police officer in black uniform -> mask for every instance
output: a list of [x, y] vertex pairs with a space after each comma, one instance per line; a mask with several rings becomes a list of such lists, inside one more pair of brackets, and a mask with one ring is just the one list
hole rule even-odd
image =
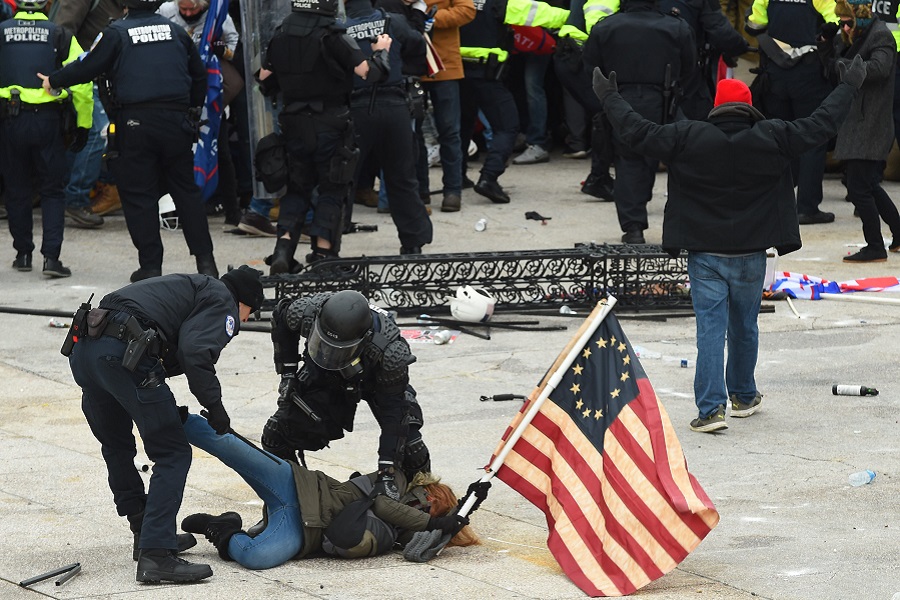
[[[142, 582], [189, 582], [212, 576], [209, 565], [194, 565], [175, 556], [177, 552], [193, 545], [195, 540], [176, 535], [176, 521], [191, 460], [191, 452], [167, 377], [185, 373], [191, 391], [205, 408], [204, 414], [215, 431], [220, 435], [230, 431], [230, 419], [222, 403], [221, 387], [214, 369], [220, 353], [264, 299], [258, 272], [246, 265], [225, 274], [220, 280], [199, 274], [172, 274], [135, 283], [105, 295], [95, 310], [85, 306], [77, 312], [63, 354], [68, 354], [73, 377], [83, 392], [82, 409], [106, 461], [109, 483], [119, 515], [126, 516], [135, 535], [136, 580]], [[147, 494], [133, 462], [137, 452], [131, 426], [136, 425], [145, 450], [154, 467]]]
[[[65, 135], [69, 134], [74, 152], [83, 148], [92, 119], [93, 104], [89, 86], [76, 86], [60, 97], [54, 98], [45, 94], [35, 70], [52, 70], [77, 59], [83, 50], [71, 33], [49, 21], [42, 11], [48, 0], [16, 0], [18, 11], [14, 19], [0, 21], [0, 166], [6, 187], [9, 227], [17, 255], [12, 267], [19, 271], [31, 271], [33, 249], [32, 190], [35, 178], [40, 181], [43, 239], [40, 253], [44, 256], [43, 275], [50, 277], [68, 277], [72, 272], [59, 260], [64, 233]], [[77, 114], [78, 136], [75, 130], [76, 120], [62, 118], [74, 114], [68, 109], [73, 107]]]
[[218, 277], [201, 191], [194, 181], [192, 145], [198, 134], [201, 109], [205, 97], [207, 73], [193, 42], [184, 30], [155, 12], [162, 0], [122, 0], [127, 12], [125, 18], [113, 22], [101, 34], [91, 50], [84, 58], [49, 76], [40, 75], [48, 92], [105, 76], [110, 91], [103, 103], [111, 120], [108, 138], [109, 153], [118, 156], [109, 163], [117, 183], [129, 232], [138, 253], [140, 268], [130, 275], [133, 282], [162, 274], [163, 247], [160, 235], [158, 200], [167, 191], [173, 198], [188, 247], [195, 257], [198, 273]]
[[[409, 381], [408, 367], [415, 361], [392, 316], [383, 310], [370, 304], [359, 292], [347, 290], [335, 293], [321, 293], [295, 300], [283, 299], [272, 315], [272, 332], [276, 370], [281, 376], [277, 411], [266, 423], [262, 436], [263, 446], [270, 452], [284, 459], [296, 461], [295, 452], [315, 451], [344, 436], [344, 431], [352, 431], [355, 413], [360, 400], [367, 401], [381, 429], [378, 451], [378, 491], [398, 500], [400, 492], [394, 481], [395, 468], [402, 469], [408, 481], [418, 471], [430, 471], [430, 455], [421, 437], [422, 412]], [[301, 337], [306, 339], [300, 364], [299, 341]]]
[[[349, 37], [335, 22], [337, 0], [292, 0], [292, 11], [280, 25], [268, 46], [259, 75], [262, 93], [272, 96], [281, 93], [284, 107], [278, 120], [286, 143], [290, 167], [286, 193], [281, 200], [275, 250], [269, 261], [271, 275], [292, 271], [294, 264], [294, 254], [307, 213], [312, 207], [314, 216], [308, 232], [312, 240], [312, 251], [307, 257], [307, 262], [338, 257], [343, 224], [342, 211], [355, 173], [358, 157], [349, 110], [349, 94], [353, 87], [354, 74], [373, 83], [384, 79], [389, 71], [387, 55], [392, 40], [383, 34], [371, 45], [373, 54], [368, 60], [353, 38]], [[318, 186], [318, 195], [315, 206], [312, 201], [312, 190]]]
[[[659, 123], [674, 120], [679, 83], [687, 78], [694, 69], [695, 56], [693, 36], [688, 25], [682, 19], [660, 12], [657, 0], [625, 0], [620, 12], [606, 18], [593, 27], [584, 48], [584, 61], [589, 68], [599, 67], [605, 75], [615, 70], [619, 77], [619, 92], [643, 118]], [[648, 226], [646, 203], [650, 201], [658, 162], [635, 153], [616, 141], [616, 175], [614, 192], [615, 202], [624, 243], [645, 244], [643, 232]]]
[[[347, 19], [339, 24], [345, 27], [348, 35], [356, 40], [367, 56], [372, 55], [368, 41], [386, 33], [393, 41], [388, 55], [390, 72], [386, 80], [376, 83], [355, 76], [351, 97], [351, 110], [356, 138], [360, 151], [359, 165], [367, 165], [367, 160], [376, 159], [382, 170], [390, 205], [390, 214], [397, 228], [401, 245], [399, 254], [421, 254], [423, 245], [431, 243], [433, 235], [432, 224], [418, 190], [419, 184], [416, 172], [417, 155], [416, 142], [407, 94], [405, 74], [422, 76], [426, 73], [425, 56], [426, 46], [424, 36], [412, 29], [403, 15], [374, 8], [369, 0], [348, 0], [345, 4]], [[419, 72], [410, 73], [406, 65], [419, 65]], [[347, 202], [347, 211], [352, 210], [352, 202]]]
[[719, 55], [722, 55], [727, 63], [732, 63], [736, 57], [748, 51], [750, 47], [746, 40], [739, 34], [724, 15], [718, 0], [660, 0], [661, 10], [683, 19], [691, 28], [694, 35], [697, 60], [696, 67], [682, 84], [682, 96], [679, 106], [686, 118], [693, 120], [705, 120], [713, 106], [713, 98], [715, 91], [715, 71]]

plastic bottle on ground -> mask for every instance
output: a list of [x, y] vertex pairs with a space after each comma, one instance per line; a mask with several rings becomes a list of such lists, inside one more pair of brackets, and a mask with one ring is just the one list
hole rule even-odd
[[849, 475], [849, 482], [852, 487], [857, 487], [868, 484], [876, 478], [876, 473], [871, 470], [866, 470], [864, 471], [856, 472]]

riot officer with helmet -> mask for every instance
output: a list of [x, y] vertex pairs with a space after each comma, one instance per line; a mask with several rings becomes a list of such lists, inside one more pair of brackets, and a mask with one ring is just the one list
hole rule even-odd
[[[383, 81], [389, 72], [387, 52], [392, 44], [389, 36], [381, 35], [371, 44], [372, 56], [367, 59], [355, 41], [335, 21], [337, 0], [292, 0], [292, 11], [277, 29], [267, 48], [259, 76], [262, 94], [273, 97], [280, 92], [283, 108], [278, 118], [289, 163], [287, 190], [281, 200], [275, 250], [269, 260], [271, 275], [289, 272], [295, 267], [294, 254], [307, 213], [313, 208], [313, 219], [309, 229], [312, 251], [306, 258], [309, 262], [338, 257], [344, 203], [354, 177], [359, 153], [355, 146], [349, 103], [354, 74], [371, 83]], [[317, 203], [312, 203], [312, 190], [318, 186]]]
[[[408, 481], [419, 471], [430, 471], [430, 456], [421, 434], [423, 415], [409, 380], [408, 366], [416, 361], [392, 316], [369, 303], [360, 292], [346, 290], [335, 293], [321, 293], [295, 300], [283, 299], [272, 315], [272, 333], [276, 371], [281, 375], [277, 412], [267, 421], [262, 434], [262, 443], [266, 450], [286, 460], [297, 461], [297, 450], [302, 463], [304, 451], [315, 451], [344, 436], [344, 431], [352, 431], [355, 412], [361, 399], [368, 403], [381, 429], [378, 450], [378, 491], [398, 500], [400, 492], [394, 480], [395, 469], [402, 469]], [[299, 349], [299, 338], [307, 339], [301, 355]]]
[[[346, 0], [347, 19], [341, 22], [349, 36], [361, 42], [382, 34], [388, 34], [393, 41], [389, 55], [390, 72], [386, 80], [376, 83], [356, 77], [351, 95], [351, 110], [357, 142], [360, 149], [360, 164], [366, 164], [367, 159], [376, 158], [382, 172], [390, 204], [390, 214], [397, 228], [400, 240], [400, 254], [420, 254], [424, 245], [431, 243], [433, 234], [432, 224], [418, 190], [419, 184], [415, 168], [417, 151], [407, 92], [405, 74], [420, 76], [426, 73], [425, 53], [426, 45], [424, 36], [413, 29], [403, 15], [373, 8], [370, 0]], [[413, 72], [408, 68], [417, 64], [420, 70]], [[347, 202], [347, 211], [352, 210], [352, 203]], [[372, 54], [365, 51], [366, 44], [361, 44], [364, 54]], [[390, 144], [384, 144], [384, 140], [391, 140]]]
[[108, 136], [108, 154], [120, 195], [127, 226], [139, 258], [139, 268], [131, 274], [131, 282], [162, 275], [163, 246], [160, 235], [158, 200], [167, 191], [173, 198], [188, 247], [196, 259], [197, 272], [218, 278], [201, 190], [194, 181], [192, 145], [198, 136], [201, 110], [205, 97], [207, 73], [193, 42], [183, 29], [155, 12], [163, 0], [120, 0], [127, 10], [124, 18], [113, 22], [101, 33], [91, 50], [83, 58], [48, 76], [39, 74], [48, 93], [54, 94], [55, 90], [104, 76], [107, 92], [103, 102], [111, 121]]
[[93, 103], [89, 85], [77, 85], [56, 97], [46, 96], [34, 68], [50, 71], [75, 60], [83, 51], [71, 33], [49, 21], [43, 13], [47, 0], [16, 0], [17, 12], [13, 18], [0, 23], [0, 140], [0, 163], [6, 189], [9, 228], [17, 255], [11, 266], [21, 272], [32, 271], [32, 253], [35, 247], [32, 237], [32, 184], [35, 176], [39, 179], [43, 224], [43, 275], [55, 278], [68, 277], [72, 273], [59, 259], [63, 240], [65, 207], [64, 194], [66, 165], [64, 135], [70, 136], [72, 151], [83, 149], [92, 120]]

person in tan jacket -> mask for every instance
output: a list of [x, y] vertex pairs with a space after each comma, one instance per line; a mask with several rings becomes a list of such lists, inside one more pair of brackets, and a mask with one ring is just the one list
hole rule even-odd
[[[426, 30], [431, 37], [434, 47], [445, 69], [422, 81], [432, 104], [438, 136], [443, 174], [443, 199], [441, 207], [442, 212], [456, 212], [461, 209], [462, 169], [463, 160], [460, 139], [460, 99], [458, 81], [464, 77], [460, 48], [459, 28], [475, 19], [476, 13], [473, 0], [426, 0], [429, 12], [436, 6], [432, 24], [426, 23]], [[420, 156], [419, 160], [427, 160], [427, 156]]]

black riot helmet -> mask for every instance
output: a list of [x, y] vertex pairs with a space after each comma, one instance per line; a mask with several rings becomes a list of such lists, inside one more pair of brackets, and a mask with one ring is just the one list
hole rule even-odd
[[291, 12], [334, 17], [337, 12], [337, 3], [343, 0], [291, 0]]
[[316, 318], [313, 329], [308, 340], [308, 351], [311, 358], [318, 366], [328, 370], [340, 370], [350, 365], [359, 354], [363, 345], [371, 337], [373, 320], [367, 299], [357, 291], [345, 290], [336, 293], [325, 301]]

